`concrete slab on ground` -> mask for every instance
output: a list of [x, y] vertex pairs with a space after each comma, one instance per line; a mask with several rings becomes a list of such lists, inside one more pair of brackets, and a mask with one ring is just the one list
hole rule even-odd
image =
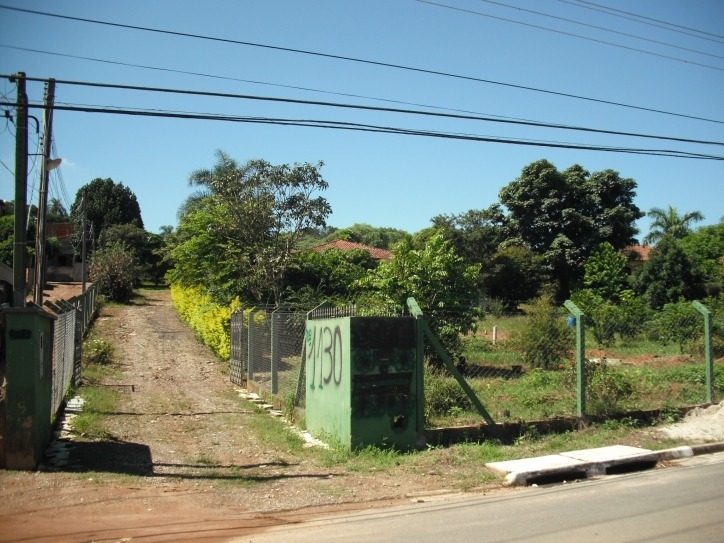
[[621, 445], [614, 445], [605, 447], [573, 451], [560, 453], [560, 455], [585, 462], [605, 462], [613, 460], [620, 460], [635, 457], [639, 457], [643, 455], [649, 455], [652, 451], [648, 449]]
[[648, 449], [619, 445], [565, 452], [559, 454], [509, 461], [487, 463], [486, 467], [498, 472], [506, 474], [505, 485], [527, 485], [533, 481], [548, 478], [571, 479], [605, 474], [610, 469], [615, 466], [633, 465], [637, 463], [656, 463], [658, 459], [658, 454]]

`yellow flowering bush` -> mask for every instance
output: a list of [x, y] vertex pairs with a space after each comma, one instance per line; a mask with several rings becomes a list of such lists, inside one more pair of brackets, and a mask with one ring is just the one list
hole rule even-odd
[[241, 304], [238, 298], [234, 299], [230, 305], [224, 306], [215, 303], [202, 287], [184, 287], [177, 285], [171, 285], [171, 292], [173, 303], [182, 318], [191, 326], [198, 338], [212, 350], [220, 358], [227, 361], [230, 357], [231, 342], [230, 333], [230, 322], [232, 312], [241, 308]]

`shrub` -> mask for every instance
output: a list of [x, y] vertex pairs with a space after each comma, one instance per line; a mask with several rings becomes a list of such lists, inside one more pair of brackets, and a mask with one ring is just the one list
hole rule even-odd
[[662, 311], [658, 312], [652, 321], [648, 323], [649, 338], [661, 341], [665, 345], [671, 343], [678, 345], [682, 355], [686, 346], [703, 333], [701, 316], [692, 306], [689, 302], [681, 301], [676, 303], [666, 304]]
[[430, 366], [426, 366], [425, 371], [425, 413], [426, 419], [435, 416], [445, 416], [449, 414], [472, 409], [472, 403], [465, 392], [457, 381], [443, 373], [433, 370]]
[[123, 303], [129, 301], [133, 295], [133, 289], [140, 279], [141, 272], [133, 253], [120, 243], [116, 243], [96, 251], [92, 256], [89, 267], [89, 274], [92, 281], [98, 285], [99, 293], [112, 301]]
[[634, 387], [629, 376], [624, 372], [611, 367], [604, 363], [598, 363], [586, 362], [586, 375], [587, 379], [586, 386], [587, 412], [591, 414], [611, 414], [624, 412], [625, 408], [623, 404], [634, 392]]
[[181, 316], [191, 327], [201, 341], [205, 344], [221, 359], [228, 360], [231, 352], [230, 323], [232, 312], [241, 307], [238, 298], [228, 305], [221, 305], [213, 301], [202, 287], [183, 287], [176, 285], [172, 285], [171, 292], [174, 305]]
[[83, 344], [83, 355], [86, 363], [89, 364], [105, 365], [111, 363], [113, 359], [114, 349], [113, 345], [105, 340], [89, 337]]
[[535, 301], [531, 307], [528, 320], [523, 329], [511, 338], [511, 344], [514, 350], [521, 354], [524, 362], [531, 368], [553, 369], [558, 367], [561, 361], [567, 358], [574, 345], [573, 332], [566, 324], [566, 318], [559, 309], [554, 306], [549, 296], [542, 296]]

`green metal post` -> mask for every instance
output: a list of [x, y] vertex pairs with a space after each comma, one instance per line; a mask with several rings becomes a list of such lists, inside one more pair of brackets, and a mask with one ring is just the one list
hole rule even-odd
[[424, 408], [425, 404], [424, 383], [424, 323], [422, 313], [415, 299], [410, 297], [407, 302], [411, 312], [416, 319], [416, 358], [417, 380], [416, 387], [417, 403], [418, 441], [422, 442], [422, 440], [425, 436], [425, 412]]
[[577, 380], [577, 413], [579, 417], [584, 417], [586, 413], [586, 377], [585, 354], [585, 314], [570, 300], [565, 300], [564, 305], [576, 319], [576, 358]]
[[248, 376], [248, 381], [253, 381], [253, 359], [252, 344], [253, 330], [252, 330], [254, 319], [255, 314], [262, 310], [257, 308], [258, 309], [253, 309], [249, 312], [248, 319], [249, 319], [248, 323], [247, 350], [247, 356], [248, 366], [247, 370]]
[[435, 335], [430, 329], [423, 314], [414, 298], [408, 298], [407, 303], [412, 314], [416, 317], [422, 328], [424, 335], [441, 358], [446, 367], [451, 373], [468, 397], [478, 412], [489, 425], [495, 425], [495, 422], [482, 404], [473, 390], [456, 367], [448, 354]]
[[705, 350], [706, 379], [707, 397], [707, 403], [714, 404], [714, 373], [712, 341], [711, 342], [712, 330], [712, 315], [710, 310], [698, 301], [694, 301], [692, 304], [694, 308], [702, 314], [704, 318]]
[[278, 307], [270, 314], [271, 338], [270, 369], [271, 377], [271, 394], [278, 394], [278, 368], [280, 364], [280, 353], [281, 351], [278, 344], [280, 335], [277, 330], [277, 316], [280, 309]]

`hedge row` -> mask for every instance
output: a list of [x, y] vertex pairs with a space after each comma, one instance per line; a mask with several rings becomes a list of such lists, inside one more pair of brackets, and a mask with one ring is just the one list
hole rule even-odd
[[214, 303], [203, 287], [184, 287], [176, 285], [171, 285], [171, 294], [173, 303], [180, 315], [191, 327], [199, 339], [206, 345], [220, 358], [224, 360], [229, 360], [231, 351], [230, 322], [232, 312], [241, 308], [241, 304], [238, 298], [233, 300], [229, 306], [224, 306]]

